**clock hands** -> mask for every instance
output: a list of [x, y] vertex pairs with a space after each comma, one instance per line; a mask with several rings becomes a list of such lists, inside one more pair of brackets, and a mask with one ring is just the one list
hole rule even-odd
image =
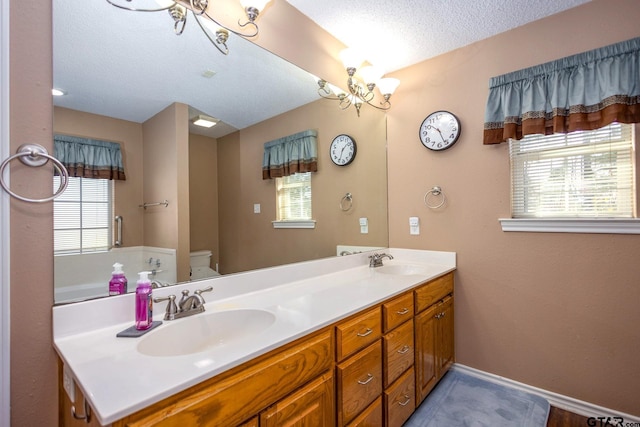
[[432, 128], [436, 130], [439, 134], [443, 142], [445, 143], [447, 142], [444, 138], [440, 129], [432, 125], [428, 125], [427, 128], [427, 129]]

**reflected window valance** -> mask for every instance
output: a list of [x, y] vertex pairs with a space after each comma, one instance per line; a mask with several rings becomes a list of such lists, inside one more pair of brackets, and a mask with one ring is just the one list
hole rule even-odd
[[292, 175], [296, 173], [311, 172], [317, 172], [317, 130], [308, 130], [268, 142], [264, 144], [264, 152], [262, 170], [263, 179], [269, 179]]
[[112, 142], [58, 134], [54, 136], [54, 156], [65, 166], [68, 171], [70, 176], [88, 178], [118, 180], [126, 180], [120, 144]]
[[622, 42], [522, 70], [491, 78], [484, 125], [483, 144], [495, 144], [503, 142], [510, 138], [519, 139], [528, 134], [541, 134], [566, 133], [578, 130], [594, 130], [614, 122], [625, 123], [640, 123], [640, 37]]

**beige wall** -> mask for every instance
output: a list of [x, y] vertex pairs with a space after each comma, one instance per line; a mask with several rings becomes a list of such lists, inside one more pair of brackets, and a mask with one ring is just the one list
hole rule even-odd
[[218, 237], [218, 196], [217, 143], [216, 139], [190, 133], [189, 140], [189, 175], [190, 229], [190, 251], [211, 250], [213, 254], [210, 265], [214, 268], [219, 259]]
[[[218, 140], [218, 162], [220, 189], [220, 271], [227, 273], [336, 255], [336, 244], [375, 246], [386, 246], [388, 240], [386, 188], [386, 122], [384, 114], [372, 109], [362, 112], [359, 119], [353, 109], [347, 112], [341, 111], [335, 101], [319, 100]], [[315, 128], [318, 132], [318, 172], [312, 175], [312, 216], [317, 221], [315, 229], [274, 229], [271, 222], [276, 219], [275, 180], [263, 180], [261, 167], [265, 142], [296, 133]], [[342, 133], [350, 134], [357, 142], [357, 153], [354, 162], [344, 168], [334, 165], [329, 158], [329, 146], [333, 138]], [[353, 194], [353, 208], [345, 213], [339, 209], [340, 200], [348, 192]], [[369, 218], [369, 234], [360, 234], [359, 217]], [[261, 204], [261, 214], [252, 213], [254, 204]]]
[[188, 105], [175, 103], [143, 123], [144, 147], [143, 174], [143, 200], [147, 203], [155, 203], [168, 200], [168, 207], [158, 206], [147, 208], [144, 213], [144, 239], [145, 245], [159, 247], [176, 248], [177, 280], [180, 282], [189, 280], [189, 160]]
[[119, 215], [123, 217], [123, 246], [138, 246], [144, 244], [143, 226], [144, 212], [139, 206], [143, 199], [143, 143], [142, 124], [68, 109], [55, 106], [53, 127], [55, 133], [105, 140], [120, 143], [123, 154], [123, 160], [127, 179], [123, 181], [114, 181], [115, 196], [114, 201], [114, 215]]
[[[458, 271], [456, 277], [456, 348], [457, 362], [535, 386], [631, 414], [640, 415], [640, 365], [637, 358], [640, 345], [640, 262], [640, 236], [502, 232], [497, 218], [510, 217], [508, 145], [482, 146], [484, 112], [490, 77], [639, 36], [640, 1], [634, 0], [597, 0], [585, 5], [411, 67], [394, 74], [402, 81], [388, 117], [389, 143], [390, 244], [399, 247], [457, 251]], [[418, 139], [418, 127], [427, 114], [438, 109], [447, 109], [461, 119], [462, 136], [454, 147], [444, 152], [435, 153], [423, 148]], [[422, 201], [425, 191], [434, 185], [441, 185], [449, 201], [445, 208], [433, 211], [425, 208]], [[420, 216], [422, 228], [421, 236], [409, 236], [406, 219], [412, 215]]]

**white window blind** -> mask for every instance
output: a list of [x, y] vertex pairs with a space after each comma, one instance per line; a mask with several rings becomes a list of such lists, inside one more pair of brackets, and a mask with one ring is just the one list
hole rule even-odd
[[635, 215], [634, 163], [634, 125], [614, 123], [608, 126], [592, 131], [580, 131], [567, 134], [541, 135], [529, 135], [519, 141], [510, 140], [511, 175], [512, 185], [512, 217], [517, 218], [553, 217], [564, 218], [629, 218]]
[[[68, 186], [64, 193], [54, 200], [54, 254], [61, 254], [93, 252], [109, 249], [111, 240], [112, 185], [113, 181], [105, 179], [91, 179], [76, 177], [70, 177]], [[55, 190], [59, 185], [59, 177], [55, 175], [53, 185]]]
[[305, 173], [297, 173], [293, 175], [277, 178], [276, 179], [277, 205], [277, 221], [286, 221], [311, 220], [312, 216], [311, 177], [311, 172]]

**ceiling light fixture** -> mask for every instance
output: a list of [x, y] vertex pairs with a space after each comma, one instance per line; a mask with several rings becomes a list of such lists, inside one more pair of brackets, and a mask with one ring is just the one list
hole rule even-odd
[[[175, 34], [180, 35], [184, 30], [187, 18], [187, 12], [191, 11], [198, 25], [214, 46], [222, 53], [226, 55], [230, 52], [226, 43], [230, 33], [246, 38], [255, 37], [260, 30], [255, 22], [260, 12], [270, 0], [240, 0], [240, 4], [244, 7], [247, 18], [246, 22], [242, 23], [238, 19], [238, 25], [242, 28], [249, 27], [249, 31], [245, 33], [228, 28], [221, 24], [210, 15], [207, 11], [209, 0], [155, 0], [157, 4], [153, 7], [136, 7], [135, 5], [149, 3], [153, 0], [105, 0], [110, 4], [121, 9], [130, 11], [149, 12], [167, 11], [173, 20]], [[209, 25], [207, 21], [202, 21], [202, 15], [220, 27], [213, 32], [205, 27]]]
[[[352, 105], [356, 108], [357, 114], [359, 117], [361, 106], [365, 103], [375, 108], [382, 110], [388, 110], [391, 106], [389, 100], [401, 81], [395, 78], [382, 78], [384, 72], [375, 66], [367, 66], [359, 68], [365, 60], [355, 49], [345, 49], [340, 54], [341, 59], [348, 74], [347, 85], [349, 92], [346, 92], [322, 79], [318, 79], [317, 83], [319, 87], [318, 94], [324, 98], [339, 101], [339, 105], [342, 110], [346, 109]], [[377, 87], [382, 99], [376, 102], [376, 95], [374, 90]]]
[[219, 122], [219, 120], [205, 115], [198, 115], [192, 119], [192, 123], [195, 125], [203, 127], [209, 128], [215, 125]]
[[60, 89], [54, 88], [52, 90], [52, 95], [55, 96], [63, 96], [67, 93], [66, 92]]

